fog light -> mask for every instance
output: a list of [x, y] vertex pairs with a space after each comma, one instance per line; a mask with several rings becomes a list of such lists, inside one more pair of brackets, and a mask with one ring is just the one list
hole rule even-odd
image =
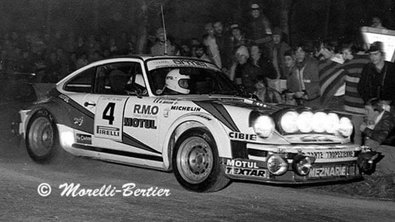
[[299, 155], [299, 154], [295, 156], [292, 164], [292, 168], [295, 173], [301, 176], [305, 176], [309, 174], [310, 169], [312, 168], [312, 164], [315, 162], [315, 158], [314, 157]]
[[288, 164], [286, 160], [281, 157], [281, 156], [275, 154], [270, 156], [269, 156], [267, 160], [267, 167], [270, 173], [276, 175], [282, 175], [286, 173], [288, 168]]

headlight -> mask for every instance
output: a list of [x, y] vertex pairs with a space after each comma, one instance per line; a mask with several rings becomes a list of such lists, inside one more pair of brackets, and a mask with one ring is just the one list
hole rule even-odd
[[286, 113], [281, 117], [280, 124], [282, 129], [287, 133], [294, 133], [298, 131], [297, 120], [299, 114], [298, 113], [294, 111], [291, 111]]
[[326, 113], [322, 112], [318, 112], [314, 114], [312, 119], [311, 122], [312, 130], [318, 133], [323, 133], [325, 130], [325, 124], [328, 120], [328, 115]]
[[347, 137], [351, 135], [353, 131], [353, 127], [352, 123], [350, 119], [346, 117], [342, 117], [339, 122], [339, 131], [342, 136]]
[[292, 164], [292, 168], [295, 173], [301, 176], [305, 176], [309, 174], [311, 168], [313, 163], [314, 163], [315, 159], [314, 157], [304, 156], [299, 154], [295, 156]]
[[327, 119], [328, 120], [324, 123], [326, 132], [329, 133], [334, 133], [338, 130], [339, 124], [339, 118], [337, 114], [333, 113], [329, 113]]
[[308, 133], [312, 131], [312, 127], [311, 123], [312, 121], [313, 113], [308, 111], [304, 111], [298, 116], [297, 121], [297, 125], [299, 129], [302, 133]]
[[270, 173], [274, 174], [275, 175], [282, 175], [286, 173], [288, 168], [288, 164], [286, 160], [285, 160], [280, 156], [275, 154], [270, 156], [269, 156], [267, 160], [267, 167]]
[[255, 121], [253, 125], [253, 129], [256, 134], [261, 137], [266, 138], [270, 136], [273, 132], [275, 128], [274, 122], [273, 121], [270, 117], [266, 116], [259, 116]]

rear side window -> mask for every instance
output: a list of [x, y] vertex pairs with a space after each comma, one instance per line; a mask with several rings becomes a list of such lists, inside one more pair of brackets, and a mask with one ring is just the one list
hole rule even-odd
[[73, 92], [90, 93], [92, 92], [92, 81], [94, 80], [95, 68], [91, 68], [91, 69], [86, 70], [73, 78], [69, 81], [67, 83], [64, 88], [64, 90]]

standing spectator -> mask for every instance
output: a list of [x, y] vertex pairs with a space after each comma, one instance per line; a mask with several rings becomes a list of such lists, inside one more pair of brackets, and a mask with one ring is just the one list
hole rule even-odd
[[376, 98], [387, 101], [392, 106], [391, 110], [395, 112], [394, 104], [395, 106], [395, 66], [393, 63], [385, 61], [385, 57], [382, 45], [382, 42], [373, 42], [368, 50], [371, 62], [364, 66], [362, 71], [360, 80], [358, 84], [358, 91], [365, 103], [372, 98]]
[[45, 62], [45, 73], [41, 80], [42, 82], [49, 83], [55, 83], [60, 80], [61, 76], [60, 74], [61, 70], [61, 65], [57, 58], [57, 55], [55, 51], [51, 51], [48, 56], [47, 60]]
[[196, 45], [195, 55], [196, 55], [195, 57], [209, 62], [213, 62], [207, 54], [207, 50], [205, 45], [201, 44], [197, 46]]
[[294, 51], [291, 49], [290, 49], [285, 52], [284, 53], [284, 64], [285, 68], [284, 73], [285, 73], [285, 77], [288, 78], [288, 76], [290, 76], [295, 69], [296, 60]]
[[78, 69], [88, 64], [89, 63], [88, 61], [88, 57], [86, 53], [84, 52], [80, 54], [77, 54], [77, 60], [75, 65], [76, 67], [76, 69]]
[[204, 35], [203, 39], [203, 43], [207, 48], [209, 50], [207, 50], [210, 57], [219, 68], [222, 68], [221, 56], [220, 55], [219, 46], [218, 46], [212, 23], [209, 23], [205, 25], [205, 31], [208, 33]]
[[254, 70], [257, 74], [255, 75], [262, 75], [265, 79], [265, 81], [269, 87], [274, 87], [269, 84], [270, 80], [272, 80], [276, 79], [277, 75], [272, 63], [269, 58], [266, 57], [262, 54], [261, 49], [258, 45], [254, 44], [250, 46], [250, 52], [251, 56], [250, 61], [254, 68]]
[[128, 34], [126, 32], [122, 32], [120, 36], [117, 40], [116, 45], [117, 43], [118, 53], [121, 55], [127, 55], [129, 51], [128, 38]]
[[319, 64], [319, 75], [321, 91], [321, 99], [320, 99], [322, 107], [330, 107], [335, 109], [342, 110], [344, 105], [345, 78], [346, 74], [342, 66], [344, 60], [341, 54], [336, 54], [336, 50], [337, 42], [328, 40], [320, 43], [318, 51], [316, 54], [320, 59]]
[[380, 17], [376, 16], [374, 16], [371, 21], [372, 23], [371, 22], [371, 27], [376, 28], [383, 29], [387, 29], [383, 26], [382, 21], [382, 19]]
[[305, 44], [301, 44], [296, 47], [295, 52], [296, 62], [295, 71], [288, 77], [287, 81], [289, 89], [295, 94], [295, 98], [299, 99], [307, 106], [316, 107], [320, 105], [320, 90], [318, 68], [318, 64], [316, 60], [307, 54], [310, 51]]
[[116, 39], [113, 37], [112, 36], [109, 40], [109, 45], [108, 47], [111, 55], [118, 55], [119, 49], [118, 51], [118, 47], [116, 43]]
[[247, 41], [238, 24], [232, 24], [231, 27], [231, 42], [232, 54], [234, 54], [239, 47], [243, 45], [247, 45]]
[[[151, 47], [150, 51], [152, 55], [176, 55], [177, 53], [176, 48], [169, 39], [165, 39], [165, 32], [163, 28], [159, 28], [156, 33], [156, 40], [155, 44]], [[165, 48], [166, 45], [166, 50]]]
[[272, 43], [270, 47], [270, 57], [273, 62], [273, 64], [277, 74], [277, 78], [286, 79], [286, 68], [284, 62], [284, 53], [289, 50], [290, 50], [290, 46], [282, 40], [282, 31], [280, 28], [276, 27], [273, 31], [273, 35], [272, 37], [273, 39]]
[[242, 85], [242, 81], [243, 73], [245, 70], [248, 70], [248, 67], [251, 66], [251, 63], [248, 63], [249, 54], [248, 49], [246, 46], [240, 46], [236, 51], [235, 55], [236, 59], [231, 68], [230, 74], [229, 78], [233, 81], [238, 85]]
[[361, 73], [364, 66], [369, 62], [369, 58], [365, 55], [357, 54], [355, 47], [352, 43], [346, 43], [342, 45], [342, 54], [344, 61], [343, 68], [346, 72], [345, 85], [344, 110], [348, 112], [352, 115], [352, 121], [355, 129], [353, 139], [354, 143], [361, 145], [362, 143], [362, 137], [361, 132], [359, 128], [363, 121], [363, 117], [365, 113], [364, 102], [358, 92], [357, 88], [360, 78]]
[[248, 38], [250, 39], [260, 46], [268, 47], [268, 45], [271, 40], [272, 31], [270, 22], [267, 17], [263, 14], [259, 5], [255, 3], [251, 5], [251, 20], [249, 23], [249, 29]]
[[225, 33], [223, 25], [221, 21], [218, 21], [213, 24], [216, 40], [220, 53], [220, 55], [222, 67], [225, 71], [229, 70], [230, 66], [232, 65], [232, 52], [230, 42], [230, 36], [229, 36]]

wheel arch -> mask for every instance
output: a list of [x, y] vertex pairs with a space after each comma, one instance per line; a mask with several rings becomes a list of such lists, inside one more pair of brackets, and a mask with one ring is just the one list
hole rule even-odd
[[34, 107], [30, 110], [27, 118], [26, 119], [24, 127], [25, 129], [25, 133], [24, 137], [26, 140], [27, 135], [28, 127], [32, 120], [32, 116], [33, 118], [37, 113], [42, 112], [48, 112], [50, 115], [52, 119], [51, 120], [56, 124], [54, 125], [61, 124], [68, 125], [72, 122], [71, 121], [68, 114], [66, 115], [56, 115], [59, 113], [65, 113], [60, 106], [60, 105], [54, 102], [50, 102], [50, 103], [41, 104]]
[[172, 157], [175, 147], [177, 139], [184, 133], [191, 129], [196, 128], [200, 128], [208, 131], [212, 136], [216, 145], [219, 157], [231, 157], [230, 141], [228, 135], [226, 127], [221, 124], [218, 120], [208, 115], [194, 114], [190, 114], [181, 117], [174, 122], [170, 127], [168, 131], [162, 144], [163, 148], [163, 154], [164, 168], [170, 171], [172, 166]]

